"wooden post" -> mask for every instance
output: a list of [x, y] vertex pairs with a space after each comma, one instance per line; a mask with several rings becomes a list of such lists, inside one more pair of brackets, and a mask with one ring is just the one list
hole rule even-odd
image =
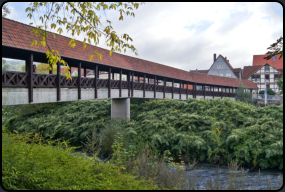
[[221, 100], [223, 97], [223, 87], [221, 87]]
[[120, 70], [119, 83], [119, 97], [121, 97], [122, 91], [122, 70]]
[[154, 98], [156, 98], [156, 75], [154, 78]]
[[26, 61], [26, 70], [28, 74], [27, 78], [28, 84], [28, 89], [29, 103], [32, 103], [33, 101], [33, 83], [34, 85], [33, 80], [33, 55], [34, 54], [30, 53], [27, 60]]
[[188, 83], [187, 81], [186, 88], [186, 100], [188, 100]]
[[130, 97], [130, 92], [131, 84], [130, 80], [131, 72], [128, 72], [127, 76], [128, 86], [128, 97]]
[[138, 79], [138, 83], [140, 83], [140, 77], [138, 76], [137, 75]]
[[194, 84], [194, 88], [195, 86], [194, 93], [196, 99], [196, 92], [197, 86], [195, 82]]
[[132, 84], [131, 95], [133, 98], [134, 94], [134, 72], [132, 72]]
[[181, 100], [181, 90], [182, 84], [180, 80], [180, 82], [179, 95], [179, 100]]
[[206, 93], [205, 86], [206, 85], [203, 85], [204, 91], [204, 101], [205, 99]]
[[108, 98], [112, 97], [111, 96], [111, 68], [109, 68], [108, 77]]
[[60, 90], [61, 92], [60, 85], [61, 80], [60, 67], [60, 62], [58, 62], [57, 65], [57, 79], [56, 83], [57, 91], [57, 101], [60, 101], [61, 99], [61, 95]]
[[81, 100], [81, 62], [79, 62], [78, 67], [78, 79], [77, 83], [78, 91], [78, 100]]
[[172, 99], [174, 99], [174, 78], [172, 81]]
[[143, 96], [145, 99], [145, 89], [146, 79], [146, 75], [144, 73], [144, 78], [143, 91]]
[[163, 97], [165, 100], [166, 87], [166, 78], [164, 78], [164, 86], [163, 93]]
[[99, 76], [98, 65], [97, 66], [96, 64], [95, 68], [94, 72], [95, 70], [94, 77], [95, 78], [94, 81], [95, 95], [95, 99], [99, 98], [98, 97], [97, 92], [97, 81]]

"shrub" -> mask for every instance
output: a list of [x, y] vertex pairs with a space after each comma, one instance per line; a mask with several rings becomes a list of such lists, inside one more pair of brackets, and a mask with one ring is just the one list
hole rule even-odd
[[75, 149], [68, 146], [67, 142], [44, 141], [42, 137], [38, 135], [31, 137], [31, 134], [14, 134], [4, 133], [2, 141], [2, 186], [7, 190], [103, 190], [109, 189], [114, 190], [123, 190], [130, 189], [134, 190], [139, 189], [156, 189], [157, 187], [150, 181], [136, 179], [135, 177], [128, 173], [122, 173], [118, 167], [111, 163], [104, 163], [99, 160], [95, 161], [93, 157], [87, 157], [83, 155], [70, 153]]
[[[270, 88], [267, 89], [267, 94], [270, 95], [276, 95], [276, 92], [275, 92]], [[265, 91], [266, 90], [262, 90], [258, 92], [260, 93], [258, 94], [260, 94], [264, 95]]]

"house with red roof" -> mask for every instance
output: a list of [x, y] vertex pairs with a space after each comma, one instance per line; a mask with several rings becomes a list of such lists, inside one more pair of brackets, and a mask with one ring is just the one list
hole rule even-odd
[[[246, 66], [244, 66], [242, 77], [242, 79], [253, 81], [258, 87], [258, 92], [265, 89], [265, 85], [268, 88], [270, 88], [277, 93], [280, 93], [280, 90], [276, 83], [277, 79], [281, 77], [283, 74], [283, 68], [281, 69], [276, 69], [271, 65], [267, 63], [266, 63], [262, 65]], [[255, 89], [252, 93], [256, 93]]]
[[283, 58], [280, 58], [280, 54], [277, 55], [272, 57], [272, 58], [268, 60], [263, 58], [266, 57], [270, 54], [265, 54], [263, 55], [253, 55], [253, 61], [252, 66], [258, 66], [262, 65], [262, 66], [267, 63], [268, 64], [272, 66], [273, 68], [278, 69], [283, 69]]

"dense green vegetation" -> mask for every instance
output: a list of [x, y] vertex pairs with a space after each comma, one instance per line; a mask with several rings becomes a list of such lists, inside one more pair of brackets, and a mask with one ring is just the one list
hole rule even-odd
[[157, 189], [157, 185], [153, 182], [149, 180], [139, 179], [130, 173], [122, 172], [120, 167], [110, 162], [105, 163], [95, 157], [89, 157], [76, 153], [71, 153], [74, 149], [74, 147], [69, 147], [66, 142], [53, 141], [49, 140], [44, 140], [40, 135], [22, 134], [13, 134], [6, 132], [2, 133], [2, 186], [7, 190], [79, 190], [124, 190]]
[[[82, 146], [82, 142], [87, 142], [86, 135], [90, 135], [92, 130], [96, 128], [97, 134], [102, 136], [101, 149], [100, 154], [106, 157], [111, 156], [114, 152], [112, 146], [119, 133], [121, 135], [122, 143], [122, 147], [126, 154], [135, 154], [139, 153], [142, 147], [148, 144], [153, 152], [159, 154], [163, 154], [167, 149], [171, 154], [173, 159], [178, 161], [178, 157], [182, 157], [182, 161], [188, 161], [192, 162], [195, 158], [200, 161], [207, 161], [213, 163], [227, 164], [233, 159], [245, 166], [255, 167], [259, 167], [263, 169], [277, 167], [283, 170], [283, 105], [279, 106], [256, 107], [250, 104], [239, 102], [235, 102], [228, 99], [201, 100], [191, 99], [184, 101], [179, 101], [168, 99], [163, 100], [151, 100], [148, 102], [133, 104], [131, 106], [131, 121], [110, 121], [110, 100], [78, 101], [38, 106], [34, 105], [12, 107], [8, 107], [4, 117], [10, 117], [14, 114], [19, 116], [8, 121], [4, 124], [11, 130], [16, 130], [20, 132], [42, 133], [45, 137], [55, 133], [55, 138], [71, 139], [72, 146]], [[96, 142], [98, 145], [99, 141], [97, 138]]]
[[[267, 94], [270, 95], [276, 95], [276, 92], [275, 92], [270, 88], [267, 89]], [[263, 90], [259, 91], [259, 94], [264, 94], [265, 92], [266, 91]]]

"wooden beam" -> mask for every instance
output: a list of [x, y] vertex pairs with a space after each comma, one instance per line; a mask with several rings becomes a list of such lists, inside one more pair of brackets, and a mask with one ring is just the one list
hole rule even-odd
[[57, 101], [60, 101], [61, 99], [61, 95], [60, 90], [61, 92], [60, 85], [61, 78], [60, 69], [60, 62], [58, 62], [57, 65], [57, 79], [56, 83], [57, 91]]
[[146, 75], [144, 73], [144, 78], [143, 91], [143, 96], [145, 99], [145, 89], [146, 79]]
[[182, 84], [180, 80], [180, 82], [179, 95], [179, 100], [181, 100], [181, 92]]
[[134, 94], [134, 72], [132, 72], [132, 84], [131, 95], [133, 98]]
[[163, 93], [163, 97], [165, 100], [166, 87], [166, 78], [164, 78], [164, 86]]
[[188, 100], [188, 83], [187, 81], [186, 88], [186, 100]]
[[111, 67], [109, 68], [108, 77], [108, 98], [112, 97], [111, 96]]
[[81, 100], [81, 62], [79, 62], [78, 67], [78, 80], [77, 84], [78, 90], [78, 100]]
[[137, 75], [138, 79], [138, 83], [140, 83], [140, 77], [138, 76]]
[[221, 100], [223, 97], [223, 87], [221, 87]]
[[193, 89], [194, 87], [194, 92], [193, 97], [195, 95], [194, 99], [195, 97], [196, 99], [196, 93], [197, 95], [196, 89], [197, 91], [197, 86], [195, 82], [193, 86], [194, 86]]
[[205, 99], [206, 93], [205, 86], [206, 85], [203, 85], [204, 91], [204, 101]]
[[130, 97], [131, 81], [130, 80], [131, 72], [128, 72], [127, 76], [128, 86], [128, 97]]
[[172, 99], [174, 99], [174, 78], [172, 81]]
[[32, 103], [33, 101], [33, 83], [34, 85], [33, 80], [33, 55], [31, 52], [28, 56], [28, 59], [26, 61], [26, 70], [28, 74], [27, 78], [28, 82], [28, 89], [29, 103]]
[[114, 73], [112, 73], [112, 78], [114, 81]]
[[97, 80], [99, 75], [98, 66], [97, 64], [95, 67], [94, 73], [95, 71], [94, 76], [94, 86], [95, 90], [94, 88], [95, 94], [95, 99], [99, 98], [98, 97], [97, 90]]
[[121, 97], [122, 93], [122, 70], [120, 70], [119, 81], [119, 97]]
[[156, 75], [154, 78], [154, 100], [156, 97]]

